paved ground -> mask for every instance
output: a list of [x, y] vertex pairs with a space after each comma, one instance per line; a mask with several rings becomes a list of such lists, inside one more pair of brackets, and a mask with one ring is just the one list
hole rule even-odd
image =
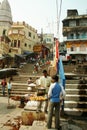
[[[21, 112], [23, 111], [23, 108], [19, 108], [19, 106], [18, 108], [19, 102], [10, 100], [10, 107], [9, 109], [8, 98], [6, 97], [0, 97], [0, 130], [9, 130], [11, 129], [4, 125], [7, 124], [7, 123], [12, 121], [14, 122], [13, 118], [14, 119], [21, 116]], [[79, 120], [75, 118], [76, 119], [73, 119], [69, 117], [61, 116], [61, 125], [65, 126], [65, 128], [61, 130], [87, 130], [87, 120], [83, 119], [85, 120], [79, 119]], [[32, 65], [29, 69], [28, 66], [25, 67], [27, 68], [22, 69], [22, 73], [26, 73], [26, 69], [28, 74], [29, 72], [30, 74], [30, 70], [32, 74], [31, 68], [33, 67]], [[27, 125], [25, 129], [20, 129], [22, 130], [28, 130], [27, 127]], [[35, 128], [35, 130], [40, 130], [37, 128]], [[42, 73], [42, 69], [41, 72], [38, 73], [40, 74]], [[46, 66], [47, 67], [43, 67], [43, 69], [48, 67]], [[46, 116], [47, 118], [47, 113]], [[18, 130], [19, 130], [19, 129], [15, 129]], [[36, 75], [38, 75], [37, 73]]]
[[[4, 130], [6, 128], [6, 130], [7, 130], [6, 126], [4, 125], [7, 124], [8, 121], [13, 121], [14, 123], [13, 119], [14, 119], [21, 116], [21, 112], [25, 109], [21, 108], [18, 107], [19, 103], [20, 102], [10, 100], [10, 108], [8, 108], [9, 104], [8, 103], [8, 98], [6, 97], [0, 97], [0, 130]], [[61, 125], [69, 126], [67, 128], [69, 129], [64, 128], [63, 130], [76, 130], [74, 129], [79, 130], [87, 130], [87, 120], [81, 120], [73, 119], [69, 117], [67, 117], [61, 116]], [[14, 107], [15, 104], [16, 107]], [[47, 113], [46, 116], [47, 118]], [[27, 130], [26, 128], [25, 130]], [[72, 125], [74, 126], [71, 126]]]
[[4, 123], [9, 119], [14, 118], [12, 117], [19, 116], [21, 113], [22, 109], [18, 107], [19, 103], [17, 100], [17, 102], [12, 100], [10, 100], [10, 105], [8, 102], [8, 97], [0, 97], [0, 124], [3, 123]]

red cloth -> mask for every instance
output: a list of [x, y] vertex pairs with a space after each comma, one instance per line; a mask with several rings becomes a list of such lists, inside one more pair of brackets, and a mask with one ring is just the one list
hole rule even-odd
[[56, 62], [58, 62], [59, 56], [59, 42], [60, 41], [56, 40]]

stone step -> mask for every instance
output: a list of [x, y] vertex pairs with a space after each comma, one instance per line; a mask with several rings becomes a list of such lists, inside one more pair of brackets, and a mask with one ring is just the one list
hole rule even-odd
[[[74, 77], [74, 78], [67, 80], [66, 81], [66, 89], [65, 87], [66, 92], [65, 103], [64, 101], [65, 105], [64, 108], [64, 112], [69, 115], [73, 115], [76, 116], [76, 115], [78, 116], [87, 115], [87, 108], [86, 110], [87, 106], [87, 84], [78, 84], [79, 82], [78, 77]], [[30, 91], [29, 92], [28, 87], [29, 87], [27, 83], [27, 79], [28, 81], [29, 77], [32, 77], [33, 82], [34, 81], [41, 76], [34, 76], [34, 75], [32, 76], [27, 74], [23, 74], [23, 75], [14, 76], [13, 78], [12, 85], [13, 83], [12, 87], [13, 86], [11, 94], [11, 96], [16, 96], [14, 95], [18, 96], [16, 95], [21, 96], [23, 96], [30, 93], [34, 93]], [[0, 96], [2, 96], [2, 92], [1, 87], [0, 85]], [[8, 96], [7, 89], [6, 91], [6, 96]]]
[[87, 108], [87, 102], [86, 102], [82, 101], [84, 102], [78, 101], [79, 102], [73, 101], [65, 101], [64, 104], [65, 104], [65, 108]]
[[65, 98], [65, 101], [83, 101], [87, 102], [87, 95], [77, 95], [73, 94], [75, 95], [67, 94]]
[[66, 89], [87, 89], [87, 83], [86, 85], [82, 84], [78, 85], [80, 84], [66, 84]]
[[79, 84], [79, 80], [66, 80], [66, 84], [72, 84], [70, 83], [75, 84]]
[[84, 108], [64, 108], [64, 113], [70, 116], [70, 115], [73, 116], [86, 117], [87, 119], [87, 108], [82, 109]]
[[13, 88], [11, 89], [16, 90], [23, 90], [21, 89], [25, 90], [28, 90], [28, 86], [23, 86], [19, 85], [21, 86], [13, 86]]
[[[27, 91], [29, 92], [25, 91], [12, 91], [11, 94], [11, 96], [16, 95], [20, 96], [18, 95], [24, 95], [29, 94], [35, 92], [33, 91]], [[6, 92], [5, 90], [5, 96], [9, 95], [8, 94], [7, 90]], [[2, 96], [2, 92], [0, 92], [0, 96]]]
[[67, 95], [68, 94], [74, 94], [72, 95], [76, 94], [74, 95], [79, 94], [77, 95], [87, 94], [87, 89], [65, 89]]
[[30, 78], [31, 76], [32, 79], [36, 79], [40, 77], [41, 76], [35, 75], [24, 74], [20, 74], [17, 76], [12, 77], [15, 79], [20, 78]]

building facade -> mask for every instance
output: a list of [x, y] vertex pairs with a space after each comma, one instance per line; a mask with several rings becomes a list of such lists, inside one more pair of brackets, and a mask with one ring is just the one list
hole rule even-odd
[[15, 22], [15, 24], [14, 22], [9, 30], [8, 35], [11, 40], [10, 47], [10, 51], [12, 55], [17, 54], [22, 54], [26, 51], [31, 52], [33, 52], [33, 47], [38, 41], [38, 39], [37, 30], [30, 26], [24, 22]]
[[38, 41], [38, 39], [37, 30], [24, 22], [15, 22], [15, 24], [12, 20], [12, 17], [11, 8], [9, 3], [8, 0], [3, 0], [1, 4], [0, 2], [0, 55], [2, 56], [3, 54], [7, 54], [9, 53], [13, 58], [15, 55], [16, 54], [23, 54], [24, 51], [27, 51], [32, 52], [33, 51], [33, 47]]
[[67, 17], [62, 21], [63, 23], [63, 36], [66, 37], [66, 40], [64, 41], [66, 45], [67, 53], [68, 54], [74, 59], [82, 61], [83, 60], [87, 60], [87, 15], [83, 14], [84, 15], [79, 15], [77, 10], [76, 9], [74, 10], [67, 10]]
[[[8, 1], [9, 0], [3, 0], [1, 4], [0, 2], [0, 55], [2, 56], [4, 54], [8, 54], [8, 53], [13, 57], [16, 55], [14, 54], [19, 54], [19, 55], [24, 53], [25, 52], [31, 52], [35, 51], [33, 49], [35, 45], [39, 44], [43, 44], [44, 48], [44, 49], [41, 50], [47, 50], [45, 51], [49, 52], [48, 54], [49, 56], [50, 52], [53, 52], [54, 36], [53, 34], [45, 34], [41, 33], [40, 36], [41, 36], [40, 39], [37, 33], [37, 30], [28, 24], [23, 21], [24, 22], [13, 22], [12, 19], [12, 14], [10, 5]], [[46, 52], [44, 51], [41, 53]], [[50, 51], [47, 51], [48, 50]]]

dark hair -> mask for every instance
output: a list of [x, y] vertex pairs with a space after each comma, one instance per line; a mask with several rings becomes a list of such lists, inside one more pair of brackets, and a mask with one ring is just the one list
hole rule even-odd
[[53, 75], [52, 78], [54, 80], [57, 82], [58, 82], [59, 78], [57, 75]]
[[47, 73], [47, 70], [43, 70], [43, 73]]

